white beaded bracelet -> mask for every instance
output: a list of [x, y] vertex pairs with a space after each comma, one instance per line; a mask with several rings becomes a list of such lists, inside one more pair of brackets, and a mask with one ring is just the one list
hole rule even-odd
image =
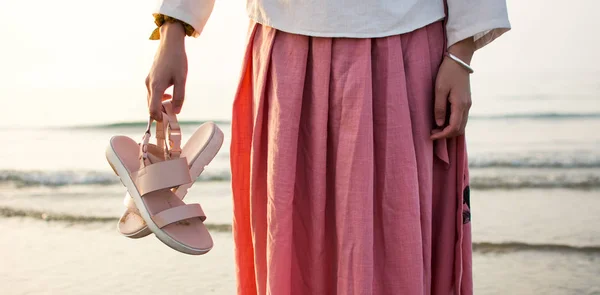
[[469, 65], [456, 56], [449, 52], [447, 52], [446, 55], [447, 56], [451, 59], [459, 64], [468, 71], [469, 75], [470, 74], [474, 73], [474, 69]]

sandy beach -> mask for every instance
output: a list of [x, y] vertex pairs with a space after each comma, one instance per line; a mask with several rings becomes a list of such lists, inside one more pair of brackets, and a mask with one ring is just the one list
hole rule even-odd
[[0, 219], [0, 230], [4, 233], [0, 238], [1, 250], [0, 284], [3, 289], [0, 293], [8, 295], [29, 294], [200, 294], [235, 294], [235, 289], [232, 238], [229, 233], [214, 233], [215, 247], [209, 254], [202, 256], [189, 256], [172, 250], [152, 236], [138, 240], [127, 239], [117, 234], [114, 223], [99, 223], [82, 225], [17, 218]]
[[[204, 256], [190, 256], [173, 251], [152, 236], [137, 240], [126, 239], [116, 232], [113, 222], [72, 223], [64, 221], [47, 221], [26, 217], [0, 218], [0, 243], [2, 250], [0, 254], [0, 284], [3, 290], [2, 294], [12, 295], [29, 294], [182, 294], [235, 294], [235, 284], [232, 235], [228, 232], [213, 232], [216, 247]], [[600, 254], [593, 251], [559, 251], [555, 249], [494, 249], [481, 246], [474, 254], [475, 294], [600, 294]]]

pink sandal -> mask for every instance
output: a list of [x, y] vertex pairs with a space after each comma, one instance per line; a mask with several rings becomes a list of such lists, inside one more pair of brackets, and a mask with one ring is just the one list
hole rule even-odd
[[[205, 166], [207, 166], [217, 154], [222, 145], [224, 138], [223, 132], [213, 122], [206, 122], [199, 127], [185, 144], [182, 149], [181, 156], [186, 158], [188, 162], [190, 176], [192, 180], [190, 183], [171, 189], [179, 199], [183, 200], [186, 195], [188, 190], [203, 171]], [[142, 238], [152, 233], [141, 216], [133, 199], [127, 191], [124, 200], [126, 208], [119, 221], [117, 227], [118, 231], [127, 238]], [[164, 160], [164, 151], [159, 147], [165, 145], [159, 143], [158, 145], [148, 144], [148, 152], [155, 162]], [[164, 141], [164, 133], [161, 128], [157, 130], [156, 138], [159, 142]]]
[[[205, 214], [199, 204], [186, 205], [171, 189], [183, 187], [185, 192], [192, 182], [187, 158], [181, 156], [182, 150], [180, 149], [181, 133], [174, 114], [170, 111], [170, 105], [166, 104], [163, 108], [163, 121], [157, 123], [157, 132], [167, 130], [168, 144], [157, 134], [157, 146], [149, 145], [151, 135], [150, 130], [153, 120], [150, 119], [141, 144], [125, 136], [116, 136], [112, 138], [106, 152], [107, 160], [127, 188], [140, 215], [147, 226], [163, 243], [176, 250], [185, 253], [195, 255], [205, 254], [212, 249], [213, 245], [212, 237], [204, 224]], [[161, 157], [160, 151], [164, 152]]]

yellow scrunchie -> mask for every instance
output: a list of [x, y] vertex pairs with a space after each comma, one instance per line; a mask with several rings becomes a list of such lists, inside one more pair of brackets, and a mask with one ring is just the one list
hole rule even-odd
[[179, 22], [183, 24], [185, 30], [185, 34], [188, 36], [192, 36], [195, 30], [192, 26], [182, 21], [172, 17], [161, 14], [156, 14], [155, 17], [155, 23], [157, 27], [152, 33], [149, 39], [152, 40], [159, 40], [160, 38], [160, 27], [166, 22]]

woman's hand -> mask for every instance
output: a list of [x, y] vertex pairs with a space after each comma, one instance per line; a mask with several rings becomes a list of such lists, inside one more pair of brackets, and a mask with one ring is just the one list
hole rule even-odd
[[[437, 127], [432, 132], [431, 139], [434, 140], [444, 138], [450, 138], [464, 134], [465, 129], [467, 122], [469, 110], [471, 106], [470, 80], [469, 73], [461, 65], [447, 57], [445, 57], [439, 69], [436, 80], [435, 89], [435, 95], [434, 116]], [[474, 51], [474, 44], [472, 38], [468, 38], [451, 46], [448, 51], [469, 65]]]
[[160, 27], [160, 33], [161, 37], [159, 46], [155, 55], [154, 61], [146, 80], [146, 84], [148, 92], [148, 103], [150, 115], [154, 120], [162, 121], [162, 102], [164, 95], [167, 88], [174, 85], [173, 94], [173, 108], [175, 113], [180, 113], [185, 95], [185, 87], [188, 67], [184, 41], [186, 35], [183, 25], [177, 22], [171, 23], [169, 22]]

